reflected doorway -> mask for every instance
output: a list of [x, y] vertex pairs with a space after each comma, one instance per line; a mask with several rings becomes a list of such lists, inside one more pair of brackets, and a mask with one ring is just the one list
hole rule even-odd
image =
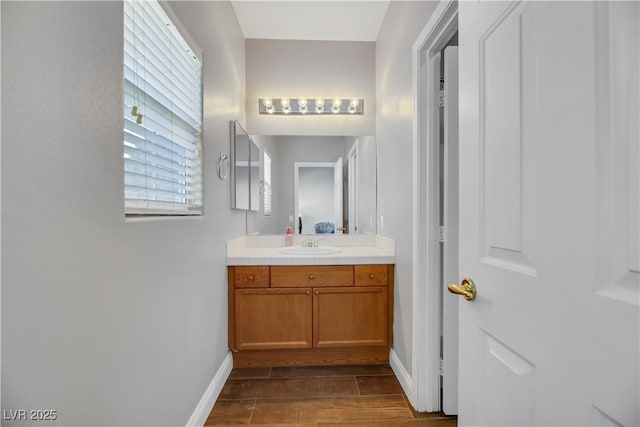
[[343, 171], [343, 160], [341, 156], [336, 162], [294, 162], [294, 211], [296, 222], [294, 229], [294, 234], [338, 233], [342, 233], [343, 221], [342, 191]]

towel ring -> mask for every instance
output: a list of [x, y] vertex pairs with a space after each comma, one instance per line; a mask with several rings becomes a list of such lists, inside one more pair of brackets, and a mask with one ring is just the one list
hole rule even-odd
[[220, 154], [218, 168], [218, 175], [221, 180], [225, 180], [229, 177], [230, 167], [230, 160], [228, 156], [224, 153], [222, 151]]

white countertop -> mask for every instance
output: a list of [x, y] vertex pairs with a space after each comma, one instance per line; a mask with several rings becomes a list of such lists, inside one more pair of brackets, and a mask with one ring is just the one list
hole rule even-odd
[[[358, 236], [334, 235], [320, 238], [320, 246], [330, 246], [339, 248], [340, 252], [323, 255], [316, 254], [312, 255], [298, 255], [282, 253], [284, 236], [247, 236], [227, 242], [227, 265], [233, 266], [254, 265], [337, 265], [360, 264], [395, 264], [395, 244], [393, 240], [377, 236]], [[301, 238], [297, 235], [294, 239], [294, 245], [299, 245]], [[318, 237], [307, 237], [313, 239]]]

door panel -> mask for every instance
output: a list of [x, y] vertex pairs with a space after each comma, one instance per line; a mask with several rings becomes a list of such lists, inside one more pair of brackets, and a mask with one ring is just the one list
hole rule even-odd
[[473, 278], [477, 287], [476, 301], [460, 301], [460, 356], [459, 425], [639, 425], [640, 289], [638, 244], [639, 204], [638, 146], [639, 48], [640, 11], [637, 2], [460, 2], [460, 276]]
[[592, 422], [597, 425], [640, 425], [638, 381], [639, 376], [638, 309], [640, 302], [640, 211], [640, 153], [639, 110], [640, 20], [640, 3], [601, 2], [596, 5], [595, 13], [598, 30], [596, 34], [597, 85], [599, 101], [597, 105], [597, 129], [599, 142], [596, 153], [597, 191], [597, 246], [596, 280], [590, 284], [593, 294], [590, 302], [592, 312], [589, 327], [593, 332], [595, 342], [606, 349], [612, 349], [609, 363], [616, 369], [604, 369], [595, 361], [590, 361], [591, 379], [598, 386], [593, 392]]
[[479, 408], [479, 416], [486, 425], [500, 425], [504, 419], [513, 420], [513, 425], [534, 426], [533, 418], [535, 367], [518, 353], [482, 330], [483, 352], [482, 367], [480, 373], [482, 382], [491, 393], [483, 394]]
[[[598, 33], [598, 80], [600, 103], [598, 112], [599, 136], [602, 143], [598, 155], [601, 160], [599, 171], [599, 198], [601, 202], [599, 211], [600, 237], [604, 243], [600, 248], [600, 256], [608, 260], [600, 274], [600, 295], [640, 305], [640, 271], [639, 228], [640, 186], [638, 141], [640, 137], [638, 123], [640, 112], [637, 98], [628, 95], [640, 92], [637, 77], [640, 73], [637, 48], [640, 44], [638, 18], [640, 6], [636, 3], [623, 7], [619, 3], [607, 3], [597, 4], [597, 21], [601, 29]], [[636, 55], [625, 52], [624, 46], [635, 47]]]
[[480, 168], [481, 194], [481, 216], [480, 242], [484, 257], [484, 262], [535, 276], [535, 269], [532, 264], [535, 231], [533, 220], [536, 206], [532, 199], [535, 195], [535, 160], [533, 145], [535, 141], [530, 128], [524, 126], [526, 120], [530, 120], [535, 110], [534, 100], [522, 89], [529, 83], [534, 81], [531, 75], [535, 70], [531, 67], [534, 45], [523, 37], [523, 26], [530, 24], [532, 10], [523, 3], [515, 7], [509, 7], [480, 39], [480, 135], [481, 153]]

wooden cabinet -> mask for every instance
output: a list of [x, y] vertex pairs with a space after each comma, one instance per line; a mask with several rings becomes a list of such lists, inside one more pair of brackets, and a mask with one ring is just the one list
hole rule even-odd
[[387, 363], [389, 347], [392, 343], [393, 285], [393, 265], [295, 266], [247, 266], [229, 267], [229, 347], [234, 353], [234, 366], [265, 366], [370, 363]]
[[353, 287], [349, 288], [339, 287], [331, 288], [315, 289], [313, 299], [313, 343], [315, 348], [366, 346], [388, 346], [388, 320], [387, 287]]
[[235, 298], [236, 336], [235, 341], [237, 349], [271, 349], [294, 348], [312, 348], [312, 297], [310, 288], [296, 288], [294, 289], [237, 289]]

